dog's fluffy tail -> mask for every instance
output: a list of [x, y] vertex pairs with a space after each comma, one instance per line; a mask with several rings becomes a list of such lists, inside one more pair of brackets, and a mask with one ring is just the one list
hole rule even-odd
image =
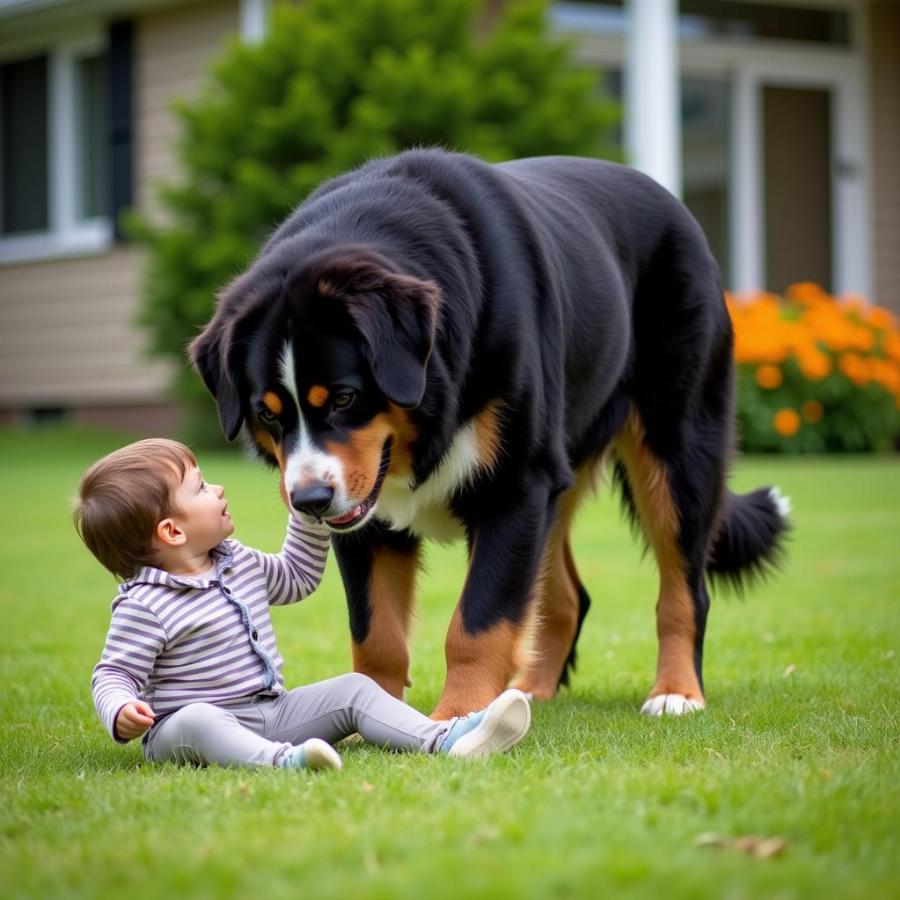
[[746, 584], [764, 576], [777, 567], [783, 551], [784, 539], [790, 528], [789, 516], [791, 509], [790, 500], [775, 487], [759, 489], [739, 496], [728, 491], [722, 524], [713, 544], [706, 570], [714, 580], [724, 582], [740, 591]]

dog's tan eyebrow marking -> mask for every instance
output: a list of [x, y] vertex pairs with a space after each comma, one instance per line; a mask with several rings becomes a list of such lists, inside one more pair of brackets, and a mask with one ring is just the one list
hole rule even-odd
[[273, 392], [269, 391], [264, 393], [261, 399], [265, 406], [275, 415], [280, 415], [283, 409], [283, 405], [280, 397]]
[[329, 391], [326, 387], [319, 385], [315, 385], [308, 390], [307, 399], [310, 405], [316, 408], [322, 408], [327, 402], [329, 398]]

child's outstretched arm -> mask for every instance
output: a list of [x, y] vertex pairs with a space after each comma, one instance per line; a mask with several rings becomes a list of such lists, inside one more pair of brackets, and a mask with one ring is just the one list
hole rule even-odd
[[[120, 743], [126, 743], [144, 732], [146, 728], [134, 733], [132, 728], [120, 730], [119, 723], [126, 705], [140, 704], [152, 713], [150, 707], [140, 701], [138, 695], [153, 668], [155, 661], [165, 644], [166, 638], [165, 632], [155, 615], [134, 599], [126, 596], [115, 602], [110, 626], [100, 660], [93, 670], [92, 681], [92, 695], [98, 715], [113, 738]], [[123, 721], [130, 722], [130, 714]], [[148, 717], [144, 711], [141, 716]]]
[[265, 573], [270, 605], [285, 605], [305, 598], [317, 588], [323, 575], [330, 542], [330, 531], [324, 526], [300, 524], [293, 516], [289, 516], [286, 538], [280, 554], [269, 554], [250, 548], [245, 548], [257, 561]]

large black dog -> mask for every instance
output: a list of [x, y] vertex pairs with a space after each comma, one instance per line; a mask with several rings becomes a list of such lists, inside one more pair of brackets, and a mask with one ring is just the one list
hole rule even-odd
[[588, 601], [570, 551], [570, 530], [575, 511], [607, 461], [612, 463], [627, 505], [658, 559], [658, 673], [643, 708], [648, 714], [679, 714], [704, 706], [701, 661], [708, 606], [707, 572], [738, 580], [774, 561], [786, 523], [786, 504], [773, 489], [736, 497], [724, 485], [733, 443], [732, 333], [716, 266], [700, 228], [683, 206], [649, 178], [617, 164], [578, 158], [534, 158], [495, 165], [438, 150], [417, 150], [373, 162], [321, 186], [272, 235], [251, 267], [224, 290], [214, 317], [190, 348], [195, 365], [217, 402], [224, 431], [233, 440], [244, 426], [264, 459], [280, 468], [283, 497], [296, 512], [328, 523], [347, 592], [354, 665], [399, 697], [408, 683], [408, 636], [421, 538], [467, 538], [470, 568], [446, 638], [447, 680], [434, 715], [444, 717], [483, 707], [510, 683], [546, 699], [568, 678]]

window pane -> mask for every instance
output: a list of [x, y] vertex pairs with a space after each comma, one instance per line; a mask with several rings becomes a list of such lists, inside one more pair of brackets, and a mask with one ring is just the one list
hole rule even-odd
[[754, 38], [821, 43], [845, 46], [850, 45], [850, 16], [846, 9], [814, 9], [801, 4], [791, 5], [757, 2], [739, 2], [735, 0], [679, 0], [682, 33], [692, 37], [713, 37], [724, 39], [744, 40]]
[[[696, 40], [709, 39], [743, 41], [758, 39], [820, 43], [848, 47], [851, 42], [849, 2], [843, 8], [817, 9], [804, 2], [794, 4], [763, 2], [756, 0], [678, 0], [678, 27], [682, 38]], [[626, 34], [628, 29], [629, 15], [626, 0], [564, 0], [553, 5], [553, 19], [568, 30], [614, 34]]]
[[[724, 79], [690, 77], [681, 79], [681, 115], [683, 200], [702, 227], [721, 272], [723, 286], [727, 289], [730, 284], [731, 261], [729, 257], [729, 174], [730, 104], [731, 92], [730, 83]], [[617, 69], [609, 69], [599, 75], [603, 95], [621, 102], [623, 98], [623, 73]], [[617, 142], [622, 143], [621, 129], [614, 134]]]
[[827, 290], [832, 290], [832, 264], [831, 245], [832, 223], [831, 194], [831, 93], [825, 89], [765, 86], [763, 92], [763, 121], [765, 190], [766, 288], [780, 292], [789, 284], [800, 281], [814, 281]]
[[729, 232], [729, 177], [730, 85], [724, 80], [691, 77], [682, 79], [681, 88], [683, 182], [683, 200], [700, 223], [706, 235], [711, 250], [719, 265], [724, 288], [730, 286]]
[[77, 145], [79, 149], [78, 192], [78, 214], [81, 220], [106, 215], [108, 211], [108, 193], [107, 186], [108, 164], [106, 72], [107, 61], [104, 55], [77, 60], [78, 111], [77, 116]]
[[47, 57], [42, 57], [0, 66], [0, 166], [2, 170], [0, 181], [0, 233], [7, 234], [46, 230], [48, 226], [47, 101]]

